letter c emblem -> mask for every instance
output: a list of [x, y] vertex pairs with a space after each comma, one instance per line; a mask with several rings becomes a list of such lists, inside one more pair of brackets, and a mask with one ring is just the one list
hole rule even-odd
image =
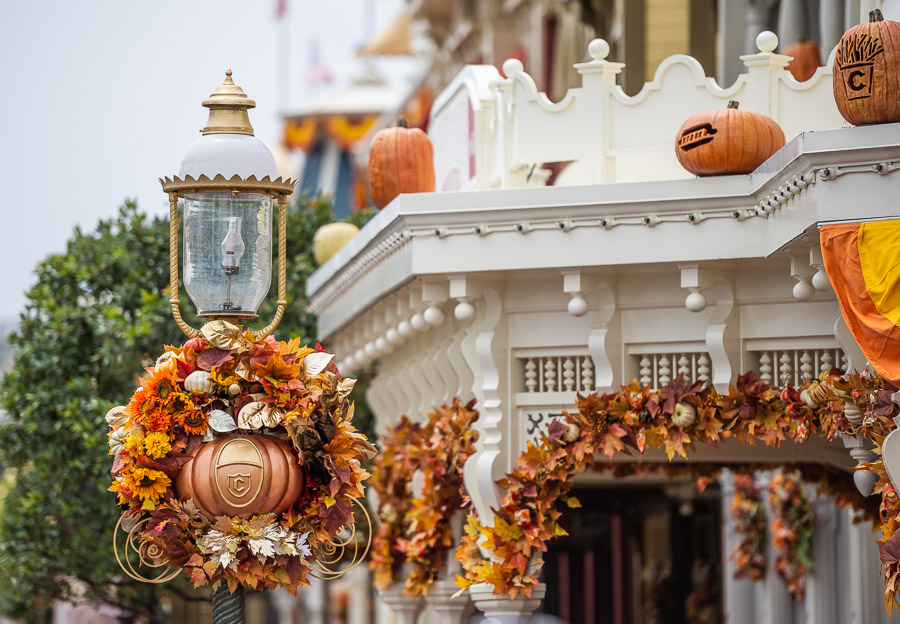
[[864, 89], [866, 85], [860, 83], [858, 79], [864, 77], [865, 73], [859, 70], [854, 70], [849, 74], [847, 82], [850, 89], [854, 91], [859, 91]]

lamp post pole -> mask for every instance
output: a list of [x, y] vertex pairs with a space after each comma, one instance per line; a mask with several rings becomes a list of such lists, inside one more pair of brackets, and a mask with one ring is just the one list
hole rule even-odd
[[243, 586], [239, 585], [234, 592], [230, 592], [227, 584], [223, 581], [215, 591], [212, 598], [212, 624], [245, 624], [245, 594]]

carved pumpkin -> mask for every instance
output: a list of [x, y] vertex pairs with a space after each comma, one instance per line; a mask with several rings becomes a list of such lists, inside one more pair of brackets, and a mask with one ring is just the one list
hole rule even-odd
[[252, 435], [232, 434], [219, 437], [209, 443], [202, 444], [192, 459], [183, 466], [176, 480], [175, 491], [179, 499], [192, 498], [202, 514], [211, 520], [220, 515], [245, 517], [272, 512], [280, 513], [286, 510], [301, 497], [305, 481], [304, 472], [298, 463], [298, 457], [286, 442], [272, 436], [261, 434]]
[[324, 225], [317, 230], [313, 238], [313, 254], [317, 264], [322, 265], [333, 256], [357, 234], [359, 230], [355, 225], [348, 223], [338, 222]]
[[842, 37], [837, 48], [833, 70], [833, 88], [836, 104], [842, 116], [853, 125], [880, 123], [890, 123], [900, 121], [900, 61], [895, 52], [900, 46], [900, 23], [884, 19], [880, 10], [870, 11], [869, 22], [852, 27]]
[[765, 115], [738, 110], [738, 102], [730, 101], [726, 109], [697, 113], [688, 118], [678, 131], [676, 143], [676, 156], [683, 167], [696, 175], [746, 174], [755, 169], [785, 144], [785, 138], [783, 132], [776, 122]]
[[788, 64], [787, 69], [797, 81], [802, 82], [807, 80], [812, 77], [818, 67], [822, 65], [819, 45], [815, 42], [811, 41], [801, 41], [788, 46], [784, 50], [784, 54], [793, 58]]
[[390, 203], [398, 194], [405, 193], [432, 192], [436, 189], [432, 145], [426, 134], [419, 128], [408, 129], [404, 120], [399, 119], [396, 127], [383, 129], [376, 134], [373, 140], [369, 157], [369, 184], [371, 197], [376, 206], [380, 209]]

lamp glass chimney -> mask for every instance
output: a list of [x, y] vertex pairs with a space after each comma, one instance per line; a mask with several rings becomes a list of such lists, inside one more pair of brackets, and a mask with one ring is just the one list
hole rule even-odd
[[272, 199], [269, 195], [249, 193], [198, 193], [185, 196], [184, 203], [184, 259], [183, 270], [185, 289], [202, 317], [254, 317], [271, 286], [272, 258]]

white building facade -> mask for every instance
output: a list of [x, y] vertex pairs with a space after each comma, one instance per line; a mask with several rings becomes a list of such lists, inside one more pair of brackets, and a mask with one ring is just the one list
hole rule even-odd
[[[313, 275], [307, 286], [312, 311], [319, 315], [319, 337], [339, 356], [338, 367], [347, 374], [379, 360], [368, 398], [382, 432], [404, 414], [416, 419], [453, 398], [477, 399], [479, 443], [466, 468], [466, 485], [481, 518], [490, 518], [502, 495], [494, 482], [510, 470], [526, 442], [563, 409], [574, 406], [576, 392], [610, 392], [634, 378], [656, 388], [682, 373], [688, 380], [707, 380], [722, 392], [742, 373], [752, 370], [770, 384], [793, 383], [831, 368], [861, 369], [867, 364], [845, 324], [823, 268], [817, 229], [823, 223], [896, 217], [900, 183], [900, 124], [851, 128], [838, 113], [832, 94], [832, 55], [810, 80], [799, 84], [784, 70], [790, 58], [774, 53], [778, 38], [766, 31], [757, 38], [758, 53], [740, 57], [746, 71], [730, 87], [719, 87], [690, 56], [669, 57], [638, 94], [630, 98], [615, 84], [622, 65], [606, 59], [610, 48], [600, 39], [589, 44], [590, 61], [576, 65], [583, 83], [554, 104], [537, 90], [519, 60], [504, 63], [505, 79], [491, 66], [468, 66], [435, 101], [428, 130], [435, 147], [437, 194], [401, 195], [371, 220], [358, 236]], [[729, 623], [886, 623], [875, 536], [869, 527], [852, 523], [852, 514], [816, 500], [815, 564], [805, 602], [794, 604], [774, 574], [762, 585], [733, 580], [727, 565], [723, 571], [723, 609]], [[694, 112], [720, 108], [737, 99], [743, 109], [771, 116], [784, 130], [788, 143], [750, 175], [695, 178], [678, 165], [674, 149], [677, 128]], [[847, 469], [871, 456], [859, 441], [818, 441], [803, 446], [698, 448], [697, 461], [815, 461]], [[507, 601], [474, 595], [476, 607], [500, 620], [529, 613], [540, 601]], [[466, 609], [449, 609], [449, 591], [427, 598], [444, 622], [461, 621]], [[541, 163], [570, 162], [550, 188]], [[391, 598], [399, 613], [416, 614], [414, 600], [397, 595]], [[730, 525], [722, 522], [723, 553], [731, 552]], [[723, 510], [729, 503], [729, 478], [721, 479]]]

